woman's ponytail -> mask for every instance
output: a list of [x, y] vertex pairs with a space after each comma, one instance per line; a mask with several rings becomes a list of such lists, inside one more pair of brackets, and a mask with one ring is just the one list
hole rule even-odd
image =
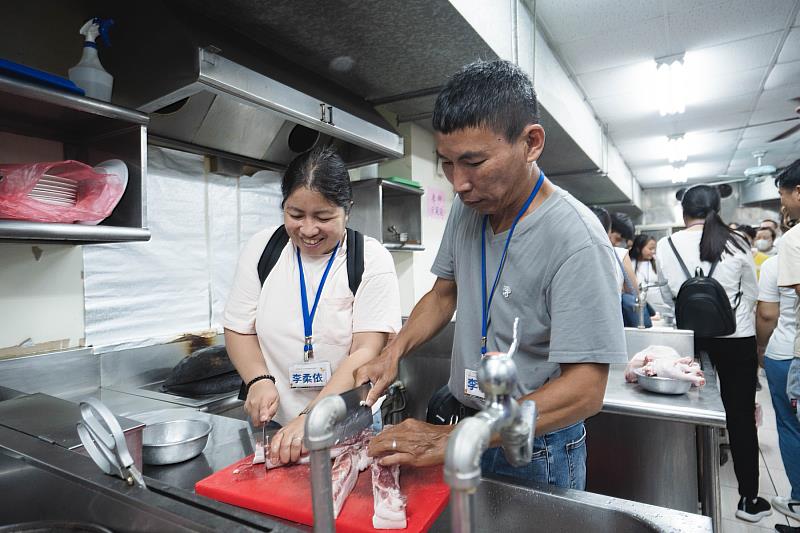
[[719, 261], [723, 253], [734, 254], [734, 248], [747, 254], [748, 248], [744, 243], [744, 239], [737, 233], [729, 228], [720, 217], [719, 212], [721, 205], [721, 199], [717, 188], [704, 185], [699, 185], [690, 188], [683, 196], [681, 203], [683, 208], [684, 216], [688, 218], [704, 218], [704, 226], [700, 244], [700, 260], [712, 263]]

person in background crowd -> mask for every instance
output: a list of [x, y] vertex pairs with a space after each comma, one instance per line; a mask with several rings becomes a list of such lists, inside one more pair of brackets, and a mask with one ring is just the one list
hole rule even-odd
[[611, 224], [611, 229], [609, 233], [613, 246], [626, 249], [629, 249], [632, 245], [635, 233], [635, 227], [632, 221], [628, 215], [624, 213], [615, 212], [610, 214]]
[[[788, 220], [786, 224], [794, 226], [782, 236], [778, 257], [778, 286], [794, 290], [796, 294], [800, 295], [800, 224], [795, 223], [800, 217], [800, 159], [797, 159], [776, 177], [775, 183], [778, 188], [782, 207]], [[800, 324], [797, 324], [797, 316], [800, 316], [800, 298], [795, 299], [796, 331], [793, 350], [794, 354], [787, 376], [787, 396], [796, 409], [797, 402], [800, 397]], [[796, 518], [800, 507], [796, 501], [792, 504], [775, 506], [780, 512]], [[796, 410], [796, 416], [800, 416], [800, 410]], [[800, 531], [800, 528], [794, 528], [793, 531]]]
[[776, 235], [774, 230], [769, 225], [758, 229], [756, 233], [755, 246], [757, 251], [753, 258], [756, 265], [756, 269], [757, 277], [759, 277], [761, 265], [770, 257], [776, 255], [777, 251], [774, 246], [774, 243]]
[[773, 245], [777, 251], [782, 232], [782, 229], [779, 224], [775, 220], [769, 219], [763, 219], [760, 225], [760, 228], [770, 227], [774, 231], [776, 236], [774, 240]]
[[[658, 279], [655, 257], [656, 247], [656, 238], [645, 234], [640, 234], [635, 237], [631, 248], [629, 252], [629, 256], [633, 263], [636, 279], [641, 283], [648, 285], [657, 285]], [[664, 304], [659, 287], [653, 286], [647, 289], [647, 304], [653, 308], [656, 312], [661, 312]]]
[[[399, 330], [401, 323], [399, 285], [390, 253], [374, 238], [363, 236], [364, 270], [356, 295], [352, 294], [347, 265], [347, 248], [356, 245], [348, 241], [346, 226], [353, 200], [349, 175], [342, 159], [332, 148], [316, 148], [292, 160], [285, 173], [282, 182], [284, 228], [288, 238], [277, 261], [262, 285], [258, 270], [261, 256], [272, 236], [283, 228], [269, 228], [255, 234], [243, 248], [224, 313], [225, 340], [229, 357], [247, 386], [244, 408], [255, 425], [274, 422], [283, 426], [270, 441], [269, 457], [276, 463], [296, 462], [302, 453], [305, 417], [311, 407], [322, 397], [353, 389], [355, 369], [378, 355], [390, 334]], [[312, 349], [313, 360], [307, 356]]]
[[[634, 327], [638, 326], [638, 309], [636, 306], [636, 300], [638, 288], [638, 281], [632, 263], [625, 247], [613, 246], [613, 240], [611, 226], [612, 222], [612, 218], [608, 211], [601, 207], [597, 206], [590, 206], [591, 211], [597, 216], [608, 235], [614, 251], [616, 255], [619, 268], [615, 269], [615, 273], [620, 289], [620, 294], [624, 327]], [[627, 227], [622, 229], [626, 231]], [[621, 237], [617, 234], [618, 239]]]
[[756, 236], [756, 230], [753, 226], [747, 225], [739, 225], [736, 231], [745, 237], [752, 251], [754, 248], [754, 243]]
[[762, 265], [759, 287], [756, 322], [759, 361], [765, 370], [775, 414], [780, 450], [784, 468], [791, 487], [790, 497], [778, 496], [772, 499], [772, 505], [781, 512], [800, 521], [800, 420], [796, 417], [787, 393], [787, 378], [794, 352], [794, 342], [797, 328], [795, 307], [798, 296], [792, 288], [778, 287], [778, 258], [774, 256], [767, 259]]
[[[740, 498], [735, 516], [751, 523], [771, 514], [770, 504], [758, 496], [759, 482], [759, 452], [755, 418], [755, 402], [757, 362], [754, 309], [757, 296], [757, 284], [753, 259], [748, 246], [741, 234], [725, 225], [719, 215], [721, 199], [717, 188], [705, 185], [696, 185], [686, 191], [681, 201], [686, 229], [671, 235], [672, 242], [691, 274], [699, 267], [707, 274], [713, 264], [717, 263], [713, 275], [725, 291], [736, 318], [736, 330], [731, 336], [717, 338], [695, 337], [695, 350], [707, 352], [718, 375]], [[658, 242], [656, 257], [659, 279], [666, 284], [661, 287], [664, 303], [671, 307], [686, 277], [666, 236]]]

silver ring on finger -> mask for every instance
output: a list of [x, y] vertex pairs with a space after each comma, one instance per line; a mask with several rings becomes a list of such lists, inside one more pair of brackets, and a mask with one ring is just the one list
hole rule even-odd
[[397, 449], [397, 444], [396, 440], [393, 440], [392, 443], [392, 449], [395, 450]]

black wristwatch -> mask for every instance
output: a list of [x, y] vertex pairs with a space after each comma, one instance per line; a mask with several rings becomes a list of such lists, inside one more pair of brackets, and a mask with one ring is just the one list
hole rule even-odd
[[275, 385], [275, 377], [268, 374], [263, 374], [265, 375], [260, 375], [252, 379], [246, 384], [245, 391], [245, 399], [249, 393], [251, 386], [260, 381], [265, 380], [271, 380]]

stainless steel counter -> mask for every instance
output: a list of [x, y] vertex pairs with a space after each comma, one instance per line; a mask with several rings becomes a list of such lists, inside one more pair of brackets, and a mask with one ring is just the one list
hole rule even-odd
[[611, 365], [602, 412], [680, 422], [703, 426], [725, 427], [725, 413], [717, 384], [716, 375], [709, 361], [706, 359], [702, 361], [707, 384], [699, 389], [693, 387], [688, 393], [681, 395], [666, 395], [654, 393], [644, 390], [638, 384], [626, 383], [624, 376], [625, 365]]

